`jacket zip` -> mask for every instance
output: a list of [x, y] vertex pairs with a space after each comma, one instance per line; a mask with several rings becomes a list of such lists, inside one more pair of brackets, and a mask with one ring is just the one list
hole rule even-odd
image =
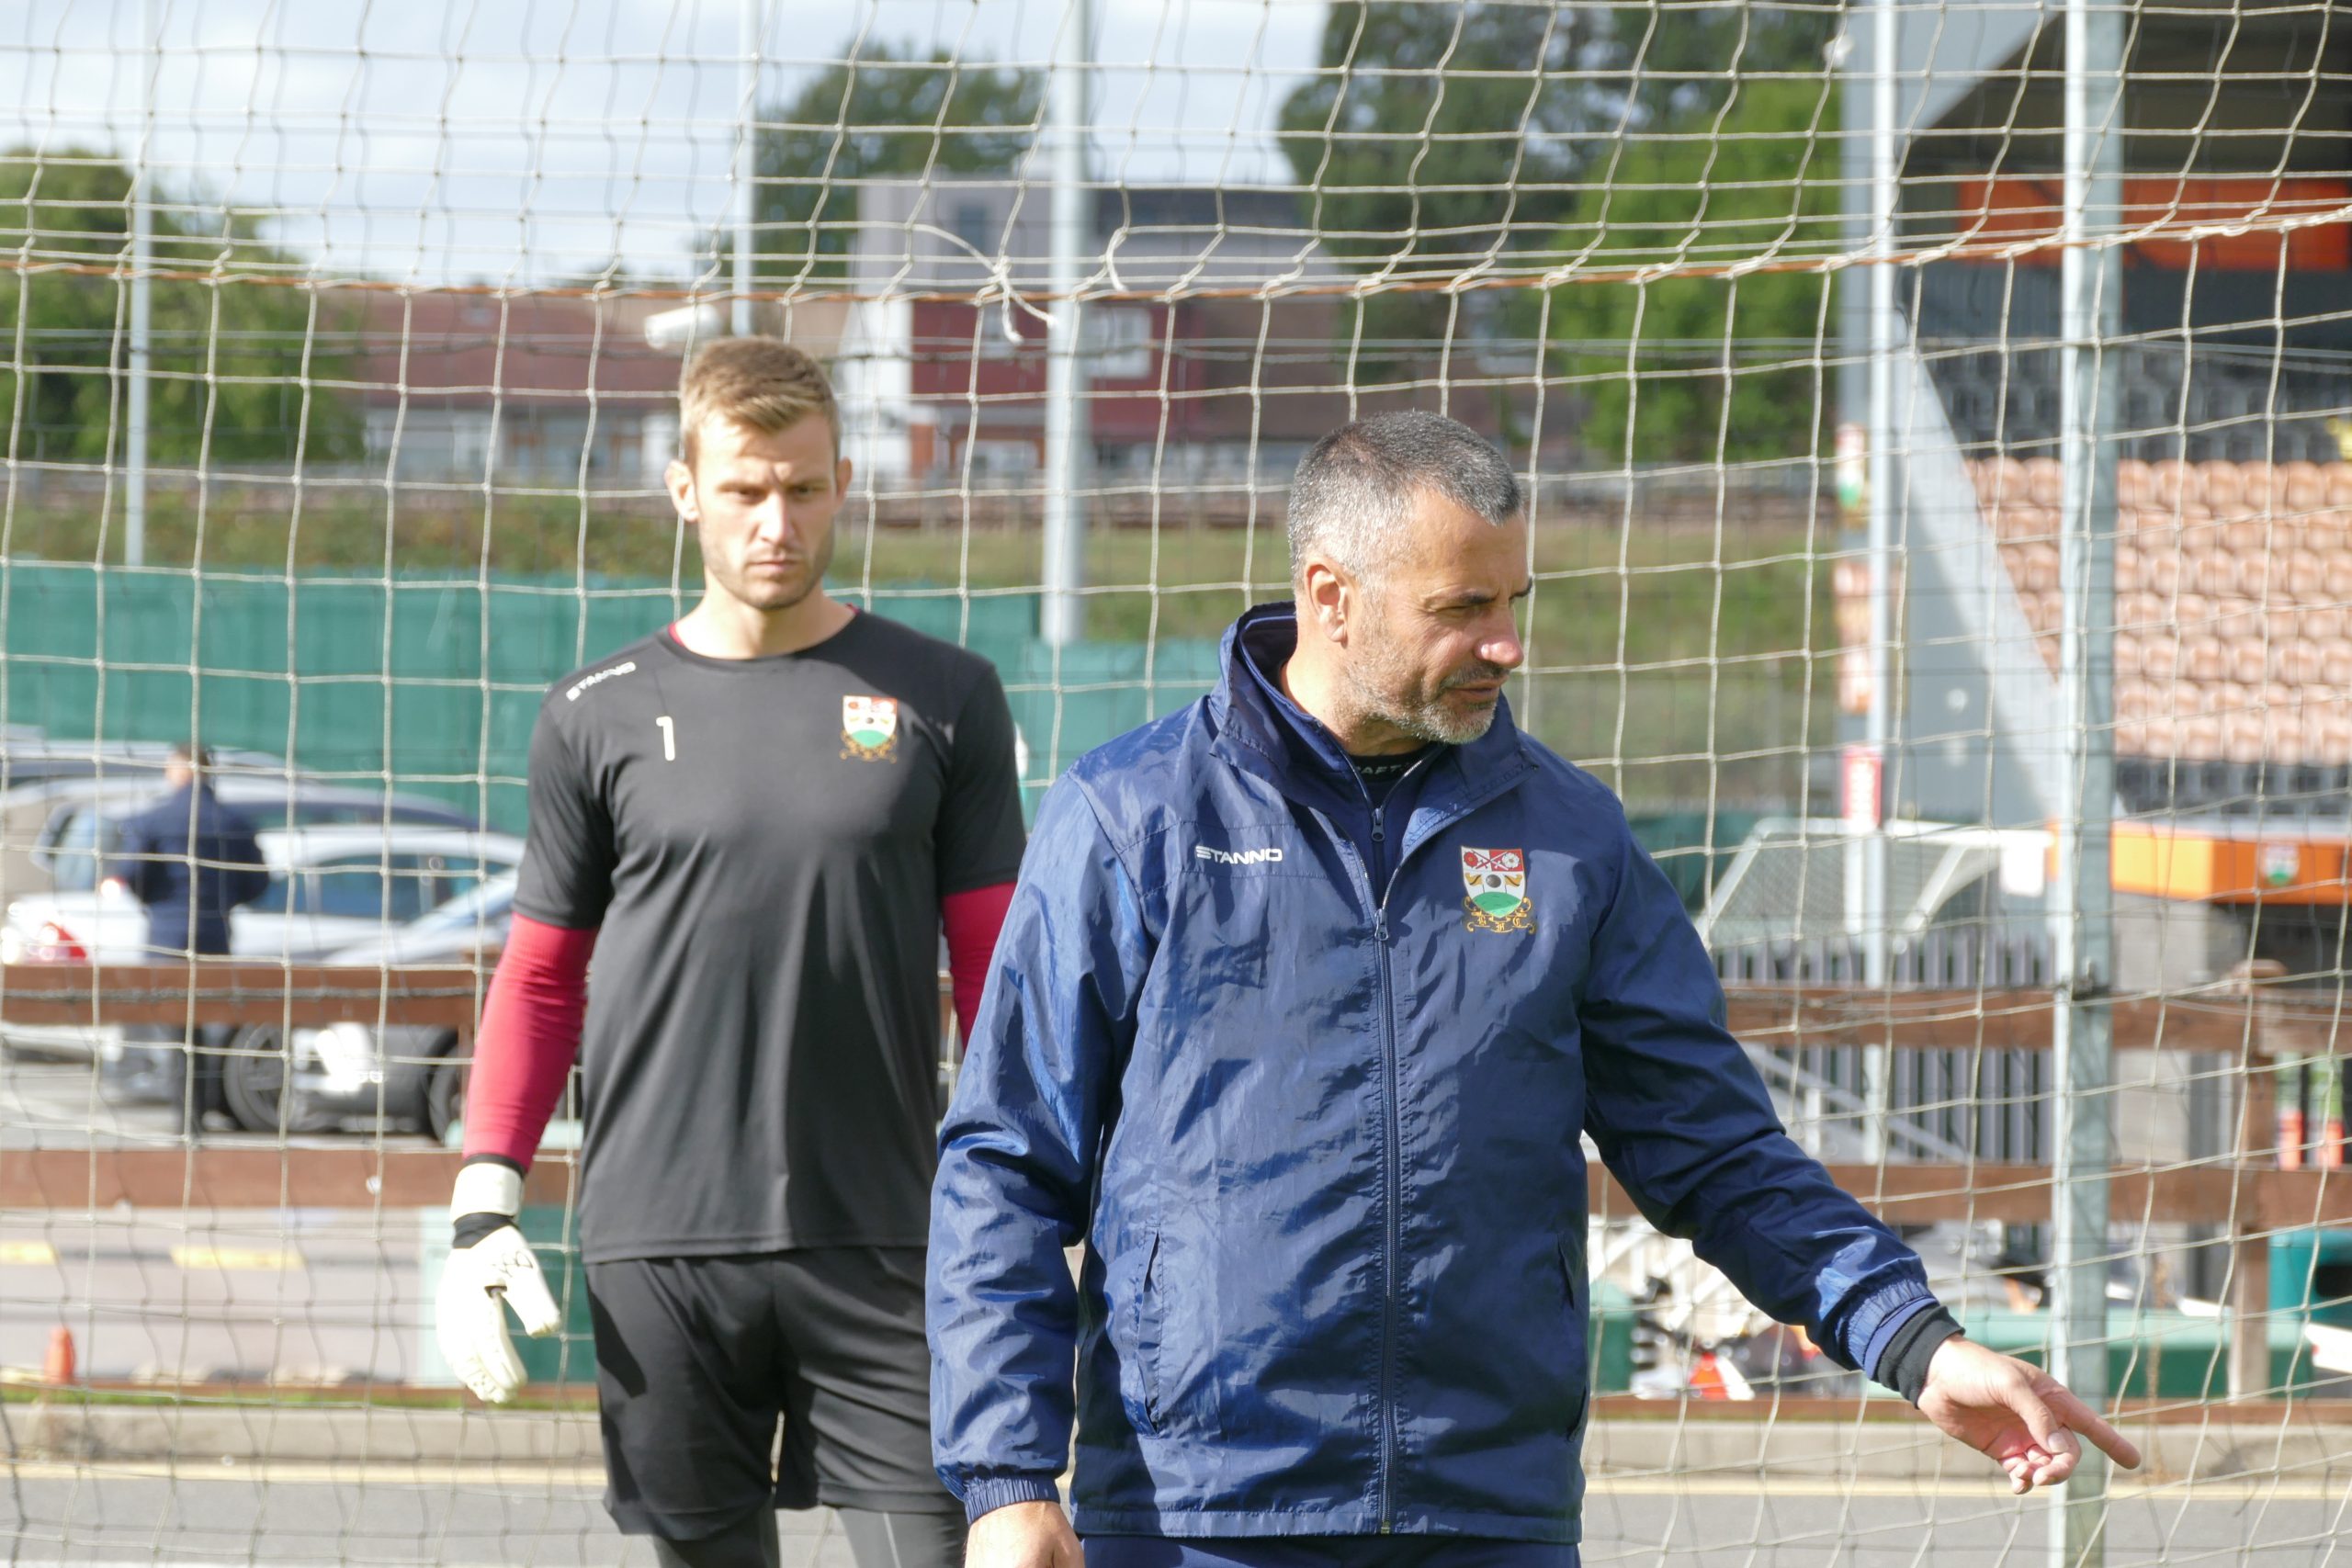
[[1385, 897], [1375, 911], [1374, 931], [1378, 953], [1383, 1027], [1385, 1109], [1385, 1248], [1381, 1389], [1383, 1446], [1381, 1474], [1381, 1534], [1390, 1534], [1392, 1518], [1391, 1487], [1396, 1461], [1395, 1364], [1399, 1299], [1397, 1274], [1401, 1255], [1401, 1206], [1402, 1202], [1400, 1081], [1394, 1016], [1389, 939]]
[[1383, 1082], [1385, 1103], [1383, 1123], [1382, 1187], [1385, 1213], [1382, 1320], [1378, 1403], [1380, 1446], [1378, 1482], [1381, 1534], [1391, 1533], [1390, 1487], [1396, 1445], [1393, 1369], [1397, 1310], [1396, 1268], [1401, 1246], [1398, 1210], [1401, 1203], [1401, 1130], [1397, 1104], [1398, 1078], [1385, 902], [1377, 899], [1367, 867], [1353, 843], [1324, 817], [1324, 822], [1348, 863], [1360, 897], [1372, 914], [1377, 952], [1378, 1009], [1382, 1023]]
[[[1395, 1361], [1400, 1305], [1397, 1281], [1401, 1246], [1402, 1165], [1400, 1086], [1386, 905], [1415, 844], [1401, 850], [1375, 897], [1369, 870], [1351, 840], [1320, 811], [1315, 812], [1338, 843], [1355, 874], [1358, 890], [1373, 915], [1378, 965], [1385, 1109], [1383, 1155], [1385, 1216], [1380, 1387], [1379, 1534], [1393, 1534], [1392, 1484], [1397, 1443], [1395, 1404]], [[1463, 800], [1434, 823], [1420, 843], [1503, 793], [1518, 779], [1517, 772]], [[1384, 842], [1385, 802], [1374, 807], [1359, 776], [1356, 784], [1370, 812], [1374, 843]], [[1429, 761], [1425, 758], [1405, 775], [1408, 778]]]

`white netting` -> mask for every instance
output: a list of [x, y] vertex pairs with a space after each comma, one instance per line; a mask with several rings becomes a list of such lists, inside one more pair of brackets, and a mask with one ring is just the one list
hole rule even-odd
[[[2066, 1335], [2050, 1303], [2064, 1104], [2113, 1134], [2109, 1222], [2075, 1279], [2107, 1278], [2109, 1379], [2154, 1465], [2112, 1490], [2110, 1562], [2326, 1562], [2352, 1430], [2332, 1418], [2352, 1356], [2339, 1054], [2352, 722], [2352, 40], [2328, 5], [2108, 6], [2083, 36], [2088, 196], [2069, 206], [2063, 6], [1179, 0], [818, 6], [23, 0], [0, 20], [0, 1424], [12, 1562], [593, 1562], [621, 1556], [598, 1496], [584, 1306], [533, 1364], [537, 1403], [494, 1417], [460, 1406], [428, 1332], [473, 971], [500, 938], [530, 714], [548, 680], [691, 604], [700, 571], [661, 493], [681, 354], [743, 326], [788, 334], [833, 365], [858, 475], [834, 564], [839, 592], [987, 653], [1012, 694], [1031, 797], [1080, 751], [1200, 692], [1226, 622], [1285, 588], [1283, 490], [1306, 446], [1351, 414], [1430, 406], [1493, 434], [1531, 481], [1534, 576], [1520, 723], [1612, 784], [1692, 907], [1792, 1127], [1916, 1240], [1977, 1337], [2038, 1356]], [[1999, 1499], [1983, 1467], [1755, 1316], [1610, 1190], [1596, 1214], [1591, 1562], [2038, 1562], [2044, 1505]], [[239, 946], [283, 983], [205, 1013], [243, 1131], [192, 1144], [119, 1088], [139, 1056], [88, 998], [137, 919], [96, 887], [114, 824], [191, 730], [279, 837], [277, 908], [241, 919]], [[2075, 841], [2102, 839], [2112, 748], [2112, 964], [2068, 962]], [[2112, 1002], [2113, 1066], [2062, 1099], [2052, 999]], [[546, 1155], [534, 1235], [568, 1259], [569, 1156]], [[1080, 366], [1057, 436], [1047, 351], [1058, 321]], [[2112, 642], [2111, 694], [2070, 711], [2066, 680]], [[812, 1518], [787, 1554], [846, 1561], [837, 1532]]]

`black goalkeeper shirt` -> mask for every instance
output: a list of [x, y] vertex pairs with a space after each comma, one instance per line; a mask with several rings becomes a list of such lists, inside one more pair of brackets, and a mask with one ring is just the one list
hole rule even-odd
[[589, 665], [555, 686], [542, 704], [530, 750], [528, 843], [514, 907], [536, 920], [570, 929], [599, 927], [582, 1055], [586, 1102], [580, 1235], [585, 1259], [732, 1254], [819, 1246], [922, 1246], [926, 1240], [938, 1106], [940, 898], [1014, 879], [1023, 846], [1012, 720], [998, 677], [979, 656], [862, 613], [831, 638], [797, 653], [729, 661], [691, 653], [665, 631]]

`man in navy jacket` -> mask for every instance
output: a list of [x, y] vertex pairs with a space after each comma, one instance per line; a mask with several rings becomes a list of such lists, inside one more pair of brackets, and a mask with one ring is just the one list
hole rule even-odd
[[[262, 896], [271, 884], [251, 824], [242, 813], [220, 801], [203, 779], [209, 759], [203, 747], [189, 743], [174, 746], [164, 773], [168, 793], [120, 825], [110, 875], [145, 906], [150, 961], [230, 953], [230, 911]], [[186, 1071], [174, 1052], [146, 1067], [149, 1085], [131, 1084], [131, 1096], [166, 1098], [181, 1104], [185, 1130], [200, 1134], [207, 1111], [225, 1111], [218, 1055], [190, 1050]], [[156, 1025], [144, 1032], [151, 1038], [187, 1044], [176, 1029]]]
[[[1075, 1430], [1075, 1525], [1090, 1568], [1426, 1563], [1574, 1568], [1587, 1399], [1586, 1134], [1653, 1224], [1690, 1240], [1760, 1308], [1916, 1402], [1939, 1425], [2001, 1462], [2017, 1491], [2065, 1479], [2086, 1436], [2129, 1466], [2132, 1449], [2046, 1374], [1961, 1338], [1914, 1255], [1785, 1135], [1757, 1073], [1725, 1027], [1721, 987], [1683, 910], [1606, 788], [1514, 728], [1501, 686], [1523, 656], [1514, 608], [1529, 588], [1521, 494], [1502, 456], [1464, 426], [1408, 413], [1343, 426], [1302, 461], [1290, 501], [1295, 604], [1252, 610], [1227, 635], [1224, 682], [1208, 698], [1081, 759], [1043, 803], [943, 1138], [930, 1255], [934, 1450], [972, 1519], [970, 1568], [1076, 1568], [1080, 1548], [1054, 1497]], [[1075, 1284], [1063, 1249], [1087, 1244]]]

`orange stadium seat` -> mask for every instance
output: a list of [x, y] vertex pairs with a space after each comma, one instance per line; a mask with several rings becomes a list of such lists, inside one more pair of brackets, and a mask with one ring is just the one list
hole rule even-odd
[[2233, 518], [2220, 525], [2221, 548], [2232, 557], [2241, 558], [2267, 551], [2274, 547], [2276, 522], [2268, 513]]
[[2148, 465], [2139, 459], [2120, 459], [2117, 465], [2116, 484], [2117, 502], [2120, 508], [2128, 510], [2146, 504], [2153, 498], [2154, 491]]
[[2176, 509], [2185, 501], [2199, 499], [2201, 493], [2194, 479], [2192, 466], [2177, 458], [2166, 458], [2149, 465], [2150, 492], [2155, 504], [2168, 511]]
[[2240, 766], [2264, 761], [2266, 743], [2268, 739], [2267, 716], [2258, 710], [2240, 709], [2222, 715], [2222, 760]]
[[[2163, 787], [2233, 807], [2284, 791], [2343, 790], [2352, 761], [2352, 462], [2184, 460], [2119, 461], [2115, 518], [2115, 741], [2119, 762], [2165, 770]], [[1988, 457], [1970, 463], [1970, 478], [2045, 665], [2055, 670], [2062, 623], [2060, 467], [2053, 457]]]
[[2208, 631], [2183, 639], [2181, 674], [2188, 680], [2202, 682], [2214, 682], [2225, 678], [2229, 668], [2228, 656], [2220, 639]]
[[2269, 667], [2275, 679], [2290, 687], [2298, 688], [2320, 683], [2324, 669], [2324, 660], [2319, 647], [2299, 636], [2290, 636], [2276, 641], [2271, 647]]
[[2301, 639], [2314, 643], [2324, 643], [2343, 638], [2347, 635], [2347, 612], [2341, 604], [2324, 603], [2312, 605], [2298, 612], [2296, 617]]
[[2238, 465], [2226, 459], [2211, 459], [2198, 465], [2201, 480], [2201, 500], [2217, 515], [2233, 515], [2244, 502], [2245, 484]]
[[2194, 561], [2193, 582], [2196, 592], [2216, 599], [2231, 598], [2239, 592], [2241, 577], [2239, 558], [2224, 550], [2198, 557]]
[[2324, 594], [2325, 564], [2318, 551], [2310, 547], [2297, 547], [2286, 559], [2275, 584], [2298, 604], [2309, 604], [2317, 602]]
[[2199, 761], [2220, 761], [2222, 739], [2221, 720], [2216, 716], [2196, 716], [2176, 720], [2177, 754], [2185, 759]]
[[2026, 465], [2029, 491], [2031, 500], [2039, 506], [2054, 510], [2063, 503], [2063, 471], [2056, 458], [2038, 457], [2028, 460]]
[[2296, 516], [2308, 515], [2320, 510], [2327, 504], [2328, 480], [2319, 465], [2304, 460], [2296, 460], [2281, 465], [2282, 492], [2286, 512]]

